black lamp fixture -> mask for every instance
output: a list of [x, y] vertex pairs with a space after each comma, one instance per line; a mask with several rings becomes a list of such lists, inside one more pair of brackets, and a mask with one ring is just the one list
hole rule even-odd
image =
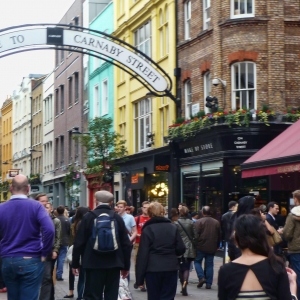
[[85, 134], [90, 135], [90, 133], [88, 132], [81, 132], [79, 131], [79, 127], [75, 126], [77, 127], [73, 127], [72, 131], [71, 129], [71, 134], [80, 135], [81, 134]]
[[206, 99], [206, 104], [205, 106], [211, 109], [213, 110], [211, 111], [217, 111], [218, 109], [218, 98], [210, 96], [207, 96]]
[[9, 164], [8, 161], [5, 161], [1, 164], [8, 165]]
[[28, 150], [31, 152], [43, 152], [43, 151], [32, 149]]

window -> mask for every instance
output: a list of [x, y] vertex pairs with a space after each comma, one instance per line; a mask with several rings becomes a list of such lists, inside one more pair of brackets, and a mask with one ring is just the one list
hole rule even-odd
[[189, 0], [184, 3], [184, 33], [185, 39], [190, 39], [190, 32], [191, 10], [191, 1]]
[[151, 117], [152, 111], [151, 102], [151, 98], [147, 98], [140, 101], [134, 104], [135, 122], [135, 146], [136, 152], [146, 149], [148, 147], [146, 143], [148, 139], [146, 134], [151, 132], [151, 123], [152, 125]]
[[61, 62], [65, 61], [64, 60], [64, 50], [61, 50]]
[[75, 103], [78, 103], [79, 99], [79, 74], [77, 71], [74, 75], [75, 83], [74, 81], [75, 87]]
[[255, 63], [251, 62], [243, 62], [232, 65], [232, 109], [240, 109], [244, 108], [249, 109], [256, 109], [256, 67]]
[[203, 23], [204, 21], [203, 28], [204, 30], [208, 29], [210, 25], [210, 0], [203, 0]]
[[137, 47], [137, 49], [141, 51], [150, 57], [151, 57], [151, 34], [150, 21], [149, 21], [146, 23], [136, 31], [135, 31], [134, 35], [134, 39], [135, 47]]
[[254, 0], [231, 0], [231, 16], [232, 18], [236, 18], [253, 17], [254, 15]]
[[169, 122], [169, 102], [166, 96], [161, 98], [160, 111], [160, 120], [161, 138], [161, 145], [164, 145], [164, 137], [167, 136], [168, 136], [168, 126], [170, 125]]
[[169, 29], [168, 25], [169, 17], [169, 11], [167, 6], [166, 5], [165, 12], [165, 35], [166, 47], [165, 51], [166, 49], [166, 54], [170, 53], [169, 52]]
[[72, 105], [73, 89], [73, 81], [72, 77], [67, 78], [69, 79], [69, 107], [73, 106]]
[[55, 94], [55, 106], [56, 116], [60, 115], [59, 114], [59, 91], [60, 90], [56, 89]]
[[108, 114], [108, 81], [106, 80], [105, 79], [102, 83], [102, 115]]
[[61, 162], [61, 166], [64, 165], [64, 136], [61, 136], [60, 145], [60, 150], [61, 156], [60, 154]]
[[72, 162], [73, 146], [72, 131], [70, 131], [69, 134], [69, 156], [68, 154], [69, 158], [69, 164], [73, 163]]
[[59, 138], [56, 138], [55, 143], [55, 159], [56, 163], [55, 164], [57, 169], [59, 166]]
[[206, 107], [206, 97], [211, 95], [211, 76], [210, 72], [206, 72], [203, 77], [204, 94], [204, 109], [205, 113], [207, 113], [211, 112], [210, 108]]
[[192, 81], [188, 80], [184, 83], [185, 101], [185, 117], [186, 119], [190, 119], [192, 112], [191, 114], [192, 102], [192, 89], [191, 82]]
[[165, 42], [164, 35], [164, 28], [163, 26], [164, 22], [164, 18], [162, 10], [160, 10], [159, 13], [159, 22], [160, 26], [159, 28], [160, 44], [160, 57], [163, 57], [164, 55]]
[[97, 85], [95, 86], [94, 87], [94, 102], [93, 100], [94, 105], [93, 118], [95, 118], [99, 116], [100, 115], [99, 98], [99, 86]]
[[125, 10], [124, 5], [124, 0], [119, 0], [119, 15], [122, 15], [124, 12], [124, 8]]
[[64, 112], [64, 100], [65, 102], [64, 97], [64, 85], [61, 85], [60, 91], [61, 89], [61, 96], [60, 94], [61, 98], [61, 113]]

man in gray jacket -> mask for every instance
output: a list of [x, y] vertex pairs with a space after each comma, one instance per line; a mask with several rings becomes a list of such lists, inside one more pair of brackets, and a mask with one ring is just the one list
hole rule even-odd
[[[198, 288], [201, 288], [206, 281], [206, 289], [211, 289], [213, 279], [214, 257], [220, 243], [220, 223], [216, 220], [211, 217], [210, 208], [209, 206], [204, 206], [202, 210], [203, 218], [199, 219], [195, 224], [196, 230], [198, 237], [197, 244], [196, 248], [197, 252], [196, 258], [194, 263], [198, 278], [199, 278]], [[202, 264], [203, 259], [205, 259], [206, 280], [205, 278]]]

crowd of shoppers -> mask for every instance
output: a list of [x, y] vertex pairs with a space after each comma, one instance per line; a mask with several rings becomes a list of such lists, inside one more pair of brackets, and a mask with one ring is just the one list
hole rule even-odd
[[[300, 189], [292, 193], [295, 206], [290, 213], [283, 228], [279, 225], [282, 220], [278, 219], [279, 205], [275, 202], [271, 202], [266, 206], [255, 207], [255, 199], [252, 195], [243, 197], [237, 202], [233, 201], [229, 202], [228, 211], [218, 219], [212, 217], [210, 206], [205, 206], [198, 212], [190, 211], [184, 203], [180, 203], [177, 208], [171, 208], [169, 217], [165, 209], [159, 202], [143, 202], [138, 215], [134, 217], [134, 209], [123, 200], [118, 201], [112, 211], [114, 196], [108, 191], [99, 191], [95, 193], [96, 208], [92, 211], [87, 207], [78, 207], [74, 213], [66, 214], [65, 206], [58, 206], [55, 211], [45, 194], [38, 194], [34, 200], [27, 197], [29, 189], [27, 177], [19, 175], [13, 179], [10, 189], [12, 195], [10, 200], [0, 206], [0, 247], [1, 251], [0, 292], [7, 292], [9, 300], [37, 299], [44, 300], [54, 300], [54, 290], [53, 273], [56, 280], [63, 280], [63, 265], [68, 249], [72, 250], [69, 273], [69, 294], [63, 298], [74, 298], [74, 288], [75, 276], [79, 276], [77, 288], [78, 300], [111, 299], [118, 300], [120, 278], [129, 278], [131, 252], [134, 248], [136, 278], [134, 287], [147, 292], [149, 300], [170, 300], [175, 298], [178, 279], [181, 284], [181, 294], [188, 297], [188, 283], [193, 261], [198, 278], [197, 288], [211, 289], [213, 281], [214, 261], [215, 254], [224, 241], [231, 261], [220, 268], [218, 279], [218, 296], [219, 300], [244, 299], [297, 299], [300, 288]], [[106, 238], [111, 237], [115, 246], [108, 251], [99, 251], [103, 242], [104, 233]], [[282, 248], [286, 245], [288, 249], [288, 258], [282, 254]], [[99, 222], [109, 222], [98, 227]], [[282, 257], [287, 258], [289, 265], [284, 261]], [[279, 243], [275, 241], [275, 236], [279, 238]], [[15, 225], [10, 226], [12, 218]]]

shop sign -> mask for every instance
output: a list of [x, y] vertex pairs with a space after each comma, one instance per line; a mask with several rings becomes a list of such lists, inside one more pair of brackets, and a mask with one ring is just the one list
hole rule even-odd
[[9, 172], [9, 178], [13, 178], [18, 175], [19, 175], [19, 169], [13, 169], [9, 170], [8, 174]]
[[132, 189], [137, 189], [144, 188], [144, 183], [145, 169], [143, 168], [141, 169], [133, 170], [131, 171], [130, 180]]
[[155, 155], [154, 160], [154, 172], [170, 172], [170, 157], [166, 155]]
[[281, 166], [277, 167], [277, 173], [287, 173], [296, 171], [300, 171], [300, 164], [291, 164], [293, 165], [289, 165]]
[[34, 193], [39, 192], [40, 191], [40, 187], [38, 186], [31, 186], [30, 189], [31, 192]]

